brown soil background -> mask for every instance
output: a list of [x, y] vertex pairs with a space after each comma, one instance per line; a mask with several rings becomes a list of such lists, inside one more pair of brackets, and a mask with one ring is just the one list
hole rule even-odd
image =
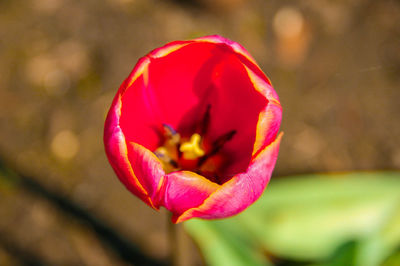
[[[129, 194], [118, 181], [107, 161], [103, 150], [102, 133], [105, 114], [119, 85], [129, 73], [139, 58], [151, 50], [170, 41], [212, 34], [218, 34], [241, 43], [253, 56], [270, 78], [280, 97], [284, 112], [281, 130], [285, 133], [273, 178], [297, 173], [385, 169], [400, 169], [400, 1], [344, 0], [274, 1], [254, 0], [206, 0], [190, 1], [134, 0], [81, 1], [75, 0], [1, 0], [0, 6], [0, 153], [50, 190], [65, 197], [92, 213], [130, 241], [137, 244], [144, 253], [155, 258], [164, 259], [168, 256], [165, 210], [157, 213]], [[91, 226], [66, 214], [51, 202], [17, 183], [0, 181], [0, 265], [18, 265], [27, 257], [51, 265], [127, 265], [109, 246], [101, 242]], [[202, 264], [195, 248], [189, 248], [188, 253], [192, 265]]]

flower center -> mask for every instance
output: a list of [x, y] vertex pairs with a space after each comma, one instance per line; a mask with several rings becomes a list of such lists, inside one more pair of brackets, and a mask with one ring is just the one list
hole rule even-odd
[[219, 137], [214, 142], [207, 141], [204, 137], [206, 133], [209, 121], [209, 107], [200, 126], [199, 133], [192, 134], [190, 138], [181, 137], [181, 135], [173, 128], [169, 125], [165, 124], [163, 125], [164, 131], [164, 143], [153, 152], [160, 159], [163, 164], [164, 169], [166, 173], [182, 170], [190, 170], [206, 177], [214, 182], [219, 183], [218, 170], [224, 162], [224, 157], [218, 154], [226, 142], [232, 139], [236, 132], [234, 129]]
[[164, 124], [164, 135], [165, 139], [163, 145], [157, 148], [154, 152], [157, 157], [162, 161], [164, 168], [166, 172], [170, 172], [179, 170], [184, 169], [191, 170], [195, 170], [198, 164], [200, 159], [204, 157], [206, 154], [204, 147], [202, 135], [195, 133], [188, 139], [185, 139], [181, 137], [179, 133], [174, 130], [171, 126]]

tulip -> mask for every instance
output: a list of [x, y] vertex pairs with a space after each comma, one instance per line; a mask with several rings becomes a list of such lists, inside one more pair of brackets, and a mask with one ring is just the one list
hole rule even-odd
[[228, 217], [239, 213], [258, 199], [268, 184], [276, 161], [282, 134], [278, 134], [282, 115], [282, 111], [279, 99], [269, 80], [246, 50], [239, 44], [219, 36], [207, 36], [193, 40], [172, 42], [152, 51], [147, 55], [140, 59], [129, 76], [121, 85], [113, 101], [105, 123], [104, 136], [105, 150], [110, 163], [118, 177], [128, 190], [157, 211], [162, 205], [172, 213], [172, 222], [178, 223], [194, 217], [208, 219]]

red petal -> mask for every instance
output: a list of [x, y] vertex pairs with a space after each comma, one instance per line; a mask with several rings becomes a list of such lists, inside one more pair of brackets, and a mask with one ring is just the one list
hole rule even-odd
[[228, 159], [222, 170], [221, 175], [229, 178], [238, 173], [246, 170], [251, 158], [256, 137], [256, 131], [260, 113], [268, 104], [266, 97], [255, 89], [242, 62], [237, 59], [236, 55], [232, 54], [226, 56], [222, 62], [214, 69], [213, 83], [215, 87], [213, 93], [210, 97], [211, 106], [210, 117], [211, 117], [208, 138], [212, 141], [232, 130], [236, 130], [234, 137], [224, 145], [221, 151]]
[[167, 175], [165, 183], [164, 206], [173, 213], [173, 219], [174, 223], [176, 220], [182, 213], [191, 208], [197, 207], [203, 203], [213, 192], [217, 190], [220, 186], [210, 181], [204, 177], [192, 172], [188, 171], [179, 171]]
[[277, 95], [268, 80], [265, 79], [249, 68], [245, 67], [249, 77], [255, 89], [263, 95], [268, 99], [268, 104], [264, 110], [259, 114], [259, 118], [257, 124], [257, 128], [256, 137], [253, 150], [253, 155], [260, 151], [260, 149], [269, 144], [274, 140], [279, 130], [280, 125], [282, 117], [282, 109]]
[[160, 192], [162, 188], [163, 184], [163, 177], [165, 174], [162, 164], [156, 156], [152, 152], [140, 145], [132, 142], [127, 143], [128, 158], [130, 163], [134, 174], [147, 193], [151, 200], [154, 207], [158, 209], [159, 208]]
[[154, 98], [152, 90], [148, 88], [146, 77], [148, 72], [148, 66], [149, 60], [142, 59], [140, 64], [135, 69], [130, 76], [121, 87], [120, 92], [122, 95], [122, 107], [120, 121], [120, 126], [126, 137], [127, 141], [138, 143], [148, 149], [153, 150], [159, 146], [161, 140], [162, 122], [159, 117], [159, 113], [157, 106], [154, 102]]
[[[204, 112], [200, 109], [205, 109], [209, 96], [212, 92], [212, 75], [215, 65], [222, 60], [224, 52], [219, 47], [209, 43], [197, 43], [193, 42], [160, 58], [152, 59], [149, 69], [149, 86], [153, 93], [156, 102], [161, 114], [161, 120], [170, 125], [179, 131], [181, 135], [188, 135], [192, 134], [195, 126], [201, 119]], [[165, 49], [170, 51], [170, 47]]]
[[181, 222], [196, 217], [206, 219], [211, 219], [228, 217], [236, 214], [242, 211], [260, 197], [270, 179], [277, 157], [282, 134], [282, 132], [274, 142], [273, 142], [257, 155], [252, 161], [247, 171], [247, 172], [239, 174], [223, 185], [206, 199], [203, 204], [196, 208], [190, 209], [177, 218], [176, 222]]
[[121, 112], [121, 95], [117, 94], [114, 100], [111, 108], [108, 114], [105, 125], [104, 138], [105, 150], [110, 163], [120, 180], [126, 187], [129, 190], [148, 204], [153, 207], [152, 202], [147, 191], [138, 179], [133, 170], [130, 162], [128, 158], [128, 149], [124, 134], [119, 125], [119, 120]]

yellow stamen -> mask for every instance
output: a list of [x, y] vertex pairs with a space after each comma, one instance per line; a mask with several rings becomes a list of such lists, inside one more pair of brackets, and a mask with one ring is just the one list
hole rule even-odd
[[204, 156], [205, 152], [204, 151], [200, 146], [201, 136], [196, 133], [191, 136], [190, 141], [182, 143], [180, 147], [180, 151], [183, 153], [183, 157], [186, 159], [193, 160], [198, 158], [202, 156]]
[[175, 171], [178, 166], [176, 162], [176, 161], [173, 160], [170, 155], [171, 155], [167, 148], [163, 147], [160, 147], [156, 149], [154, 153], [160, 160], [163, 164], [165, 172], [168, 173]]
[[169, 158], [170, 159], [168, 150], [164, 147], [160, 147], [156, 149], [154, 153], [158, 157], [163, 161], [168, 162]]

